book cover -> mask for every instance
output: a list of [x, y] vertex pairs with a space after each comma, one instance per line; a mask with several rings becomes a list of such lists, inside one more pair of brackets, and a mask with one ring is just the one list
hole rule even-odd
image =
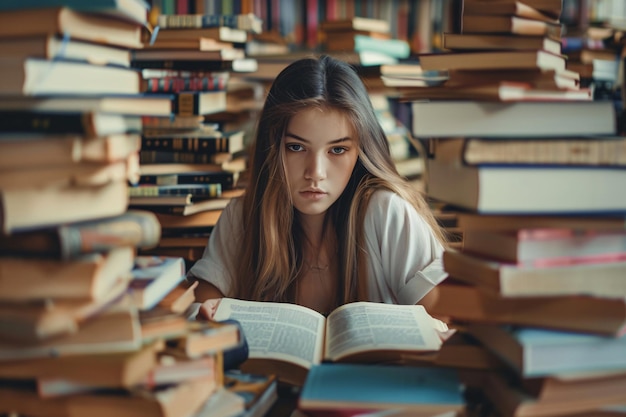
[[141, 310], [149, 310], [155, 306], [181, 282], [185, 279], [186, 266], [183, 258], [177, 257], [137, 256], [134, 262], [134, 266], [131, 272], [132, 278], [129, 284], [129, 292], [135, 305]]
[[363, 364], [336, 364], [324, 363], [313, 366], [308, 374], [298, 401], [298, 408], [309, 415], [329, 415], [323, 412], [338, 413], [342, 411], [350, 415], [378, 410], [393, 410], [403, 415], [433, 415], [459, 412], [464, 409], [465, 404], [462, 393], [463, 387], [455, 369], [416, 367], [418, 366], [405, 367], [389, 365]]

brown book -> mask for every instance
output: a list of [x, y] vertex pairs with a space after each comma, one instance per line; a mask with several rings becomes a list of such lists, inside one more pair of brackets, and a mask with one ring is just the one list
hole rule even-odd
[[540, 327], [603, 334], [610, 336], [616, 336], [626, 333], [626, 298], [601, 298], [582, 295], [554, 296], [504, 297], [476, 286], [447, 283], [438, 286], [437, 300], [430, 310], [433, 315], [450, 317], [455, 322], [470, 322], [507, 324]]
[[126, 298], [101, 312], [81, 325], [76, 333], [30, 343], [20, 342], [11, 342], [4, 340], [0, 343], [0, 361], [12, 361], [51, 357], [59, 357], [71, 355], [85, 355], [122, 352], [131, 352], [139, 349], [142, 342], [138, 315], [135, 309]]
[[157, 49], [185, 49], [203, 51], [215, 51], [224, 48], [233, 48], [233, 42], [222, 42], [211, 38], [203, 37], [184, 39], [162, 39], [158, 37], [153, 43], [145, 43], [143, 48], [148, 50]]
[[186, 329], [181, 335], [170, 337], [167, 341], [166, 353], [180, 357], [194, 359], [199, 358], [211, 353], [223, 351], [238, 347], [242, 344], [243, 338], [238, 325], [231, 323], [224, 323], [216, 321], [187, 321]]
[[517, 1], [502, 1], [494, 2], [467, 1], [463, 3], [463, 15], [500, 15], [517, 16], [535, 20], [554, 23], [558, 23], [558, 19], [553, 16], [547, 15], [523, 2]]
[[6, 361], [0, 362], [0, 377], [10, 379], [64, 379], [79, 384], [103, 387], [133, 387], [139, 385], [157, 364], [157, 354], [163, 347], [162, 341], [151, 344], [147, 344], [137, 351], [116, 353], [105, 353], [85, 355], [71, 355], [56, 357], [39, 358], [21, 361]]
[[443, 33], [443, 47], [447, 49], [455, 51], [472, 50], [509, 50], [513, 49], [517, 50], [540, 49], [556, 54], [561, 54], [561, 44], [558, 39], [542, 36], [530, 36], [519, 35], [515, 36], [509, 35], [487, 34], [457, 33]]
[[141, 27], [135, 23], [119, 19], [112, 19], [108, 17], [91, 13], [84, 13], [64, 8], [31, 8], [12, 11], [3, 11], [0, 17], [0, 38], [8, 38], [12, 39], [27, 36], [55, 34], [61, 36], [67, 33], [71, 34], [71, 38], [127, 48], [141, 48]]
[[154, 48], [143, 49], [134, 51], [133, 56], [133, 61], [138, 62], [146, 60], [150, 61], [159, 59], [168, 60], [183, 60], [200, 61], [204, 60], [217, 61], [231, 61], [237, 59], [241, 59], [245, 58], [245, 50], [241, 48], [227, 47], [223, 47], [219, 49], [208, 50], [174, 49], [168, 49], [162, 48], [158, 49]]
[[[562, 9], [562, 0], [521, 0], [520, 2], [543, 13], [557, 18], [561, 15]], [[492, 5], [496, 7], [504, 7], [497, 4], [519, 3], [517, 0], [464, 0], [464, 4], [475, 3], [481, 3], [487, 5]]]
[[67, 186], [38, 188], [34, 187], [4, 190], [0, 191], [2, 198], [2, 209], [0, 213], [0, 229], [6, 233], [15, 232], [26, 228], [52, 226], [68, 222], [82, 221], [102, 217], [106, 217], [119, 215], [126, 211], [128, 206], [128, 186], [127, 181], [117, 181], [98, 186]]
[[[325, 360], [336, 362], [343, 361], [357, 361], [374, 362], [398, 360], [405, 354], [431, 354], [439, 349], [442, 344], [437, 331], [447, 329], [446, 325], [432, 318], [422, 306], [397, 305], [363, 302], [347, 304], [336, 309], [326, 317], [311, 309], [298, 305], [283, 303], [256, 302], [223, 298], [216, 311], [215, 320], [236, 319], [242, 325], [249, 347], [249, 359], [241, 366], [245, 371], [255, 373], [276, 373], [279, 379], [298, 385], [302, 384], [311, 366]], [[357, 335], [366, 331], [371, 336], [365, 340]], [[293, 336], [287, 336], [293, 331]]]
[[327, 20], [320, 23], [320, 30], [328, 32], [351, 30], [372, 31], [374, 32], [389, 33], [391, 29], [389, 22], [383, 19], [377, 19], [358, 16], [352, 16], [354, 17], [343, 19]]
[[129, 279], [129, 274], [133, 266], [135, 251], [131, 245], [114, 249], [104, 254], [93, 253], [84, 255], [72, 260], [65, 261], [52, 259], [0, 257], [0, 300], [11, 302], [33, 300], [42, 300], [51, 298], [84, 299], [98, 300], [106, 297], [109, 291], [116, 286], [119, 280], [123, 278]]
[[172, 228], [197, 227], [198, 226], [215, 226], [222, 212], [221, 208], [216, 210], [203, 211], [194, 214], [186, 215], [165, 214], [159, 213], [155, 213], [161, 224], [163, 229]]
[[94, 300], [41, 300], [30, 302], [0, 303], [0, 335], [4, 340], [18, 342], [34, 342], [77, 332], [82, 324], [96, 316], [110, 306], [115, 300], [119, 300], [125, 292], [128, 284], [125, 280], [119, 280], [102, 298]]
[[[233, 43], [246, 43], [248, 35], [246, 31], [239, 29], [235, 29], [224, 26], [219, 27], [209, 28], [177, 29], [169, 29], [159, 30], [158, 34], [156, 38], [156, 42], [177, 40], [183, 40], [196, 39], [202, 37], [213, 39], [220, 42]], [[149, 43], [149, 38], [144, 38], [145, 43]]]
[[563, 89], [575, 90], [580, 88], [580, 75], [575, 72], [567, 70], [551, 70], [535, 69], [533, 70], [524, 69], [520, 70], [452, 70], [448, 71], [448, 77], [445, 83], [446, 87], [456, 87], [477, 86], [481, 84], [494, 84], [502, 82], [517, 82], [526, 83], [535, 88], [548, 90]]
[[[559, 296], [584, 295], [602, 297], [621, 298], [626, 297], [626, 290], [623, 285], [623, 277], [626, 272], [626, 261], [586, 263], [542, 268], [532, 267], [494, 261], [453, 250], [444, 252], [443, 260], [445, 270], [453, 277], [469, 284], [475, 285], [496, 294], [506, 297]], [[596, 278], [590, 280], [590, 275]]]
[[98, 65], [82, 62], [29, 58], [23, 59], [15, 58], [0, 59], [0, 70], [3, 75], [0, 84], [0, 94], [5, 96], [64, 95], [81, 94], [85, 95], [122, 94], [138, 94], [140, 90], [140, 74], [129, 68]]
[[0, 57], [5, 58], [19, 58], [23, 59], [29, 57], [48, 59], [54, 59], [60, 56], [69, 59], [87, 61], [95, 64], [110, 65], [117, 65], [126, 67], [130, 67], [130, 52], [125, 49], [90, 42], [86, 42], [71, 38], [67, 39], [63, 39], [57, 35], [51, 34], [49, 35], [42, 35], [12, 39], [0, 39]]
[[463, 15], [461, 18], [461, 33], [500, 33], [522, 35], [548, 36], [553, 37], [560, 38], [561, 34], [561, 28], [560, 24], [515, 16], [485, 15]]
[[193, 415], [215, 391], [217, 387], [213, 379], [207, 378], [199, 378], [186, 381], [179, 384], [166, 386], [150, 390], [138, 390], [132, 393], [124, 394], [88, 394], [69, 397], [68, 403], [69, 410], [68, 417], [82, 417], [88, 415], [92, 417], [109, 417], [113, 414], [117, 417], [165, 417], [188, 416]]
[[535, 216], [517, 215], [485, 215], [476, 213], [462, 212], [457, 213], [459, 227], [464, 230], [514, 230], [529, 227], [570, 227], [578, 229], [603, 230], [611, 230], [620, 231], [626, 229], [626, 218], [623, 216], [579, 216], [539, 215]]
[[563, 56], [554, 54], [541, 50], [513, 50], [511, 51], [495, 51], [446, 53], [424, 54], [420, 55], [420, 62], [424, 70], [514, 70], [525, 69], [564, 70], [566, 66], [566, 62]]
[[147, 120], [148, 116], [159, 117], [169, 117], [171, 113], [172, 103], [171, 97], [160, 95], [109, 95], [97, 97], [59, 96], [37, 97], [28, 96], [16, 97], [5, 97], [0, 103], [0, 110], [22, 110], [46, 112], [51, 111], [79, 112], [99, 114], [106, 113], [116, 113], [124, 115], [144, 116]]
[[593, 97], [592, 90], [588, 88], [568, 89], [561, 89], [557, 87], [539, 88], [530, 83], [505, 81], [497, 81], [478, 84], [429, 86], [417, 88], [407, 88], [401, 89], [402, 99], [407, 100], [465, 100], [511, 102], [525, 101], [529, 102], [562, 101], [591, 101]]

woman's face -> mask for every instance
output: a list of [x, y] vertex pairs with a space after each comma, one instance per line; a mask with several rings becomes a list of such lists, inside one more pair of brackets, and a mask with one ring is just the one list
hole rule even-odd
[[324, 214], [343, 192], [350, 178], [358, 157], [358, 139], [354, 135], [350, 122], [341, 112], [329, 109], [310, 108], [297, 113], [289, 122], [283, 141], [286, 171], [291, 195], [295, 208], [304, 215], [317, 215]]

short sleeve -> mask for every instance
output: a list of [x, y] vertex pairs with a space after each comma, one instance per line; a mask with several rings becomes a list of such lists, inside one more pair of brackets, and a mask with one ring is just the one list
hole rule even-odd
[[389, 302], [404, 304], [415, 304], [433, 288], [447, 277], [442, 264], [443, 247], [436, 237], [431, 227], [410, 203], [391, 191], [379, 190], [372, 197], [365, 216], [365, 237], [369, 256], [368, 287], [372, 301]]
[[190, 269], [187, 275], [204, 280], [212, 284], [216, 287], [226, 296], [231, 295], [230, 292], [235, 275], [234, 268], [238, 244], [243, 237], [243, 232], [241, 220], [242, 200], [238, 198], [231, 201], [221, 214], [217, 223], [212, 231], [202, 257]]

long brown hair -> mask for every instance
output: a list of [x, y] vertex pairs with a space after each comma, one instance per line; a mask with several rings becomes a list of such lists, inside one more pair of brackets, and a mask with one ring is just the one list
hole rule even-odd
[[300, 59], [291, 64], [278, 75], [270, 89], [259, 120], [251, 157], [251, 175], [244, 197], [242, 218], [244, 234], [236, 261], [236, 277], [231, 296], [255, 300], [295, 302], [295, 283], [302, 265], [301, 228], [290, 198], [283, 160], [284, 154], [282, 143], [287, 126], [292, 117], [303, 109], [318, 107], [332, 109], [343, 113], [352, 124], [359, 146], [359, 156], [348, 185], [342, 194], [326, 213], [326, 221], [335, 231], [337, 238], [337, 255], [340, 260], [339, 277], [341, 284], [337, 290], [336, 304], [367, 298], [365, 288], [359, 288], [358, 277], [367, 274], [367, 255], [364, 248], [363, 220], [371, 196], [376, 189], [389, 189], [410, 202], [430, 225], [441, 242], [445, 244], [445, 238], [423, 197], [397, 172], [389, 151], [388, 141], [377, 119], [365, 86], [354, 69], [348, 63], [326, 56]]

